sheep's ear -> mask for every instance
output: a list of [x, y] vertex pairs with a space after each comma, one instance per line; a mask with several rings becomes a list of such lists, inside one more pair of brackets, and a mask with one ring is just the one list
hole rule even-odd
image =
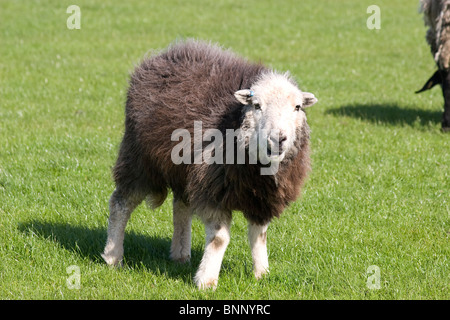
[[310, 107], [316, 103], [318, 102], [318, 100], [314, 95], [314, 94], [308, 92], [304, 92], [302, 93], [303, 97], [303, 104], [302, 106], [303, 108]]
[[251, 103], [251, 99], [254, 94], [250, 89], [244, 89], [235, 92], [234, 95], [239, 102], [245, 105], [247, 105]]

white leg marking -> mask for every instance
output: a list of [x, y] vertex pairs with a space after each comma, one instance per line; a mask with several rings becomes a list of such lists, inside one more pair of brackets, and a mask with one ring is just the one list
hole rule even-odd
[[140, 202], [142, 202], [143, 198], [124, 198], [116, 189], [111, 196], [109, 204], [110, 210], [110, 214], [108, 222], [107, 240], [103, 254], [101, 255], [108, 265], [116, 266], [120, 266], [123, 255], [123, 245], [125, 228], [132, 212]]
[[256, 278], [259, 279], [265, 274], [269, 272], [269, 267], [267, 251], [267, 232], [268, 224], [262, 226], [254, 224], [249, 222], [248, 227], [248, 236], [252, 255], [253, 263], [253, 270]]
[[170, 253], [170, 258], [175, 261], [183, 263], [190, 261], [191, 255], [191, 234], [192, 212], [181, 200], [173, 200], [173, 221], [174, 229], [171, 246]]
[[230, 234], [231, 216], [227, 213], [222, 216], [220, 220], [212, 220], [205, 222], [206, 238], [206, 244], [204, 254], [194, 280], [199, 289], [216, 288], [223, 257], [230, 240]]

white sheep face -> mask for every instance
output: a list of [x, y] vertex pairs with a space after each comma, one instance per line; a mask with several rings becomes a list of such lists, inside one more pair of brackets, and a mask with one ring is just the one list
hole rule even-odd
[[258, 160], [264, 164], [281, 162], [289, 151], [293, 146], [296, 138], [296, 132], [303, 124], [306, 116], [303, 109], [311, 106], [317, 102], [315, 96], [311, 93], [301, 91], [290, 78], [288, 74], [282, 75], [270, 72], [263, 75], [255, 82], [250, 89], [239, 90], [234, 94], [238, 101], [245, 105], [244, 110], [245, 116], [242, 128], [242, 132], [245, 136], [246, 145], [252, 145], [249, 141], [253, 141], [258, 148], [257, 153]]

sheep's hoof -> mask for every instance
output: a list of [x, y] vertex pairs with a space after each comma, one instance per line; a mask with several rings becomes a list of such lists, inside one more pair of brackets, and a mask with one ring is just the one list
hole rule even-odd
[[207, 280], [196, 280], [196, 284], [199, 290], [207, 290], [209, 289], [216, 290], [218, 281], [218, 279], [209, 279]]
[[115, 256], [108, 254], [105, 253], [101, 254], [101, 256], [108, 265], [112, 267], [116, 267], [121, 268], [122, 266], [122, 258], [119, 258]]
[[214, 290], [217, 288], [218, 278], [216, 275], [206, 274], [203, 272], [198, 272], [194, 278], [194, 281], [199, 290], [205, 290], [210, 289]]
[[268, 275], [269, 271], [268, 269], [262, 269], [264, 270], [260, 270], [256, 271], [255, 269], [254, 274], [256, 279], [259, 280], [265, 276]]
[[171, 257], [172, 258], [170, 259], [176, 263], [183, 264], [190, 263], [190, 258], [191, 258], [190, 256], [186, 256], [186, 257], [175, 258]]
[[169, 256], [171, 260], [177, 263], [183, 264], [185, 263], [189, 263], [191, 258], [191, 257], [190, 253], [186, 254], [183, 254], [179, 252], [173, 251], [171, 250], [170, 254]]

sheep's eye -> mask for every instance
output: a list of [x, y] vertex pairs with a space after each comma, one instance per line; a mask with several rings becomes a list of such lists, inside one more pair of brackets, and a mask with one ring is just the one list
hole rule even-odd
[[296, 111], [299, 111], [301, 109], [301, 105], [296, 105], [295, 108]]
[[261, 107], [259, 103], [255, 103], [254, 106], [255, 109], [257, 110], [261, 109]]

